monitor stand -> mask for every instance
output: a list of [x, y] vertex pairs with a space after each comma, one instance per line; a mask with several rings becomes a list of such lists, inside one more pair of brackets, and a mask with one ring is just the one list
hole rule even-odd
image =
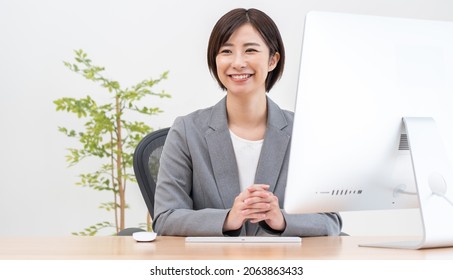
[[[420, 240], [360, 245], [358, 246], [367, 247], [399, 248], [406, 249], [421, 249], [426, 248], [449, 247], [453, 247], [453, 187], [452, 174], [453, 170], [449, 164], [446, 151], [443, 144], [435, 122], [432, 118], [426, 117], [406, 117], [402, 120], [407, 133], [419, 202], [419, 207], [421, 214], [421, 218], [423, 229], [423, 234]], [[450, 192], [448, 192], [448, 186], [450, 186]]]

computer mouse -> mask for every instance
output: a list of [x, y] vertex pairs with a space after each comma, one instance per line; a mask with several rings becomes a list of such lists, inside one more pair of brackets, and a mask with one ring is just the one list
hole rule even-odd
[[158, 235], [154, 232], [153, 232], [139, 231], [141, 232], [136, 232], [132, 234], [133, 238], [137, 241], [140, 242], [150, 242], [155, 240], [157, 236]]

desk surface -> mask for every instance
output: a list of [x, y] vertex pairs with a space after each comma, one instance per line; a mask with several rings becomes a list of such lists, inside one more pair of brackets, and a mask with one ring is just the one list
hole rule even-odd
[[314, 260], [323, 259], [333, 260], [338, 259], [354, 260], [361, 259], [379, 259], [383, 260], [394, 259], [438, 259], [453, 260], [453, 248], [445, 248], [414, 250], [371, 248], [358, 247], [359, 244], [402, 240], [402, 237], [355, 237], [351, 236], [331, 237], [317, 237], [303, 238], [302, 244], [208, 244], [186, 243], [182, 237], [159, 237], [152, 243], [138, 243], [130, 237], [109, 236], [97, 237], [83, 237], [69, 236], [67, 237], [0, 237], [0, 259], [87, 259], [91, 260], [102, 259], [108, 260], [115, 259], [133, 259], [137, 260], [156, 259], [166, 260], [173, 259], [183, 260], [188, 259], [211, 259], [215, 260], [224, 259], [261, 259], [310, 259]]

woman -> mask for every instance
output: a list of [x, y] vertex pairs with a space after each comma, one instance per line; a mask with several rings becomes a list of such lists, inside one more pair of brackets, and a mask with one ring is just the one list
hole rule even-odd
[[222, 16], [212, 30], [207, 51], [209, 69], [227, 95], [221, 101], [212, 107], [200, 110], [176, 119], [167, 137], [162, 156], [155, 197], [155, 210], [154, 227], [159, 235], [204, 236], [272, 235], [298, 236], [337, 235], [341, 229], [341, 217], [335, 213], [309, 214], [286, 214], [282, 208], [286, 184], [290, 141], [294, 114], [281, 109], [266, 96], [283, 72], [285, 56], [283, 43], [277, 27], [270, 17], [256, 9], [235, 9]]

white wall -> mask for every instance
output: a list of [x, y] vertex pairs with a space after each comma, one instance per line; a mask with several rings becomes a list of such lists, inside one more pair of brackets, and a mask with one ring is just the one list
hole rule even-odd
[[[84, 165], [68, 168], [65, 160], [66, 148], [74, 144], [56, 130], [58, 126], [73, 126], [80, 123], [70, 115], [55, 111], [52, 101], [65, 96], [80, 97], [89, 94], [94, 97], [100, 93], [99, 88], [66, 69], [61, 61], [72, 59], [74, 49], [83, 48], [97, 65], [107, 66], [106, 75], [128, 86], [149, 77], [158, 77], [164, 70], [170, 70], [169, 79], [159, 86], [174, 95], [172, 99], [152, 101], [166, 111], [161, 116], [149, 118], [149, 124], [155, 128], [170, 126], [175, 117], [213, 104], [223, 96], [207, 70], [205, 54], [209, 33], [216, 20], [226, 12], [235, 7], [256, 7], [268, 13], [280, 28], [287, 50], [287, 64], [283, 78], [269, 95], [284, 108], [293, 109], [304, 17], [308, 10], [323, 10], [453, 21], [453, 2], [446, 0], [366, 0], [320, 0], [298, 1], [288, 0], [212, 1], [206, 0], [178, 1], [174, 0], [156, 1], [144, 0], [112, 1], [72, 0], [68, 1], [48, 0], [1, 0], [0, 6], [0, 231], [0, 235], [67, 235], [99, 221], [111, 220], [110, 215], [97, 208], [99, 203], [112, 199], [105, 194], [74, 186], [78, 174], [88, 167]], [[409, 234], [419, 230], [417, 211], [378, 211], [376, 212], [344, 213], [345, 231], [351, 234], [371, 235], [378, 234]], [[144, 221], [146, 210], [137, 186], [130, 186], [128, 198], [132, 208], [129, 212], [127, 227]]]

